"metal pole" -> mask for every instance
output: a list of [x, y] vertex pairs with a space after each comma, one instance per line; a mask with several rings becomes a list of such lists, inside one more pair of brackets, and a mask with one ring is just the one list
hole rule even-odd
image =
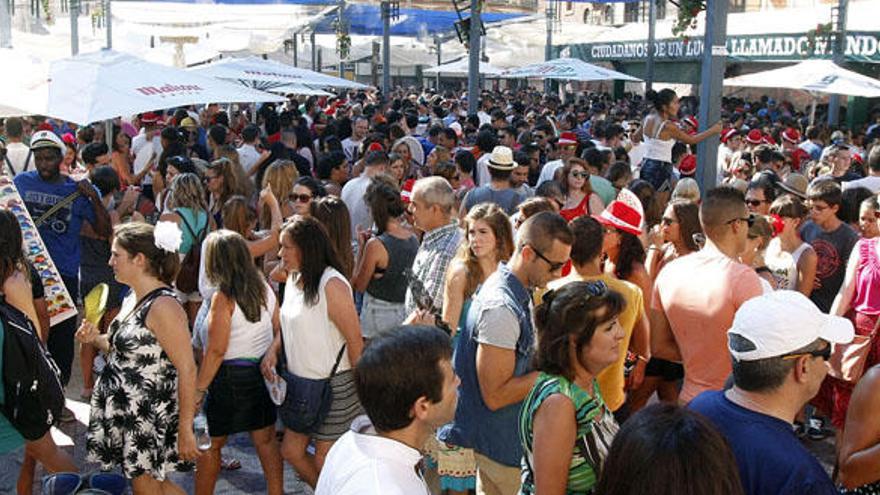
[[[112, 21], [111, 0], [104, 0], [104, 10], [106, 29], [106, 49], [108, 50], [112, 49]], [[113, 133], [113, 120], [107, 120], [104, 122], [105, 130], [105, 142], [110, 149], [112, 149], [114, 136]]]
[[469, 43], [469, 54], [468, 87], [467, 93], [468, 99], [468, 115], [477, 114], [479, 107], [479, 74], [481, 25], [480, 12], [480, 0], [471, 0], [470, 10]]
[[384, 98], [388, 100], [391, 90], [391, 83], [390, 36], [390, 26], [391, 6], [389, 1], [382, 1], [381, 6], [381, 10], [383, 26], [382, 55], [382, 93]]
[[313, 30], [310, 35], [311, 51], [311, 70], [316, 72], [317, 68], [317, 51], [316, 47], [315, 40], [316, 35], [314, 29]]
[[112, 49], [112, 19], [111, 0], [105, 0], [105, 12], [106, 34], [106, 49]]
[[[435, 37], [435, 41], [437, 52], [437, 64], [438, 66], [442, 65], [442, 53], [441, 55], [442, 43], [440, 36]], [[439, 92], [440, 84], [440, 74], [441, 73], [437, 72], [435, 78], [435, 89]]]
[[655, 49], [655, 34], [656, 12], [656, 0], [648, 0], [649, 4], [648, 37], [648, 44], [645, 82], [646, 80], [646, 92], [651, 90], [653, 85], [654, 75]]
[[[702, 57], [699, 114], [699, 120], [703, 130], [713, 125], [720, 119], [722, 87], [726, 55], [727, 10], [729, 2], [723, 1], [707, 2], [704, 42], [704, 49]], [[697, 147], [697, 158], [700, 181], [704, 192], [716, 186], [717, 180], [717, 155], [719, 144], [719, 135], [714, 135], [700, 143]]]
[[[338, 0], [337, 20], [338, 24], [337, 31], [343, 30], [348, 31], [344, 29], [345, 15], [345, 0]], [[338, 68], [338, 75], [341, 79], [345, 77], [345, 67], [343, 59], [343, 54], [341, 48], [338, 52], [339, 57]], [[336, 43], [339, 43], [338, 39]]]
[[293, 64], [296, 68], [298, 65], [298, 38], [297, 34], [294, 34], [293, 39]]
[[[832, 45], [833, 55], [833, 62], [838, 65], [843, 65], [845, 61], [846, 35], [848, 0], [839, 0], [837, 9], [838, 11], [837, 26], [835, 26], [836, 37]], [[829, 99], [828, 116], [828, 126], [836, 126], [839, 122], [839, 113], [840, 99], [838, 94], [832, 94]]]
[[11, 35], [11, 15], [9, 2], [14, 0], [0, 0], [0, 48], [12, 48]]
[[[546, 11], [545, 9], [546, 21], [546, 31], [545, 54], [545, 61], [550, 61], [553, 57], [552, 49], [553, 39], [552, 33], [553, 31], [553, 26], [555, 15], [554, 0], [547, 0]], [[545, 93], [550, 93], [551, 89], [551, 79], [544, 79], [544, 85]]]
[[75, 56], [79, 53], [78, 38], [78, 28], [79, 0], [70, 0], [70, 5], [71, 38], [71, 54]]

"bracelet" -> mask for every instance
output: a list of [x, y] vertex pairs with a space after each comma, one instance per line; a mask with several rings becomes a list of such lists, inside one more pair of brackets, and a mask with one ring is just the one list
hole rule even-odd
[[203, 396], [207, 394], [208, 390], [206, 389], [204, 389], [196, 388], [196, 392], [201, 395]]
[[649, 362], [649, 358], [646, 357], [641, 355], [636, 355], [637, 360], [643, 361], [643, 362], [647, 363]]

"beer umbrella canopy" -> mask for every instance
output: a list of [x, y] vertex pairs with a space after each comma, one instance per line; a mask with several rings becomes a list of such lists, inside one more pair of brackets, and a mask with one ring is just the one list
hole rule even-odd
[[[283, 97], [171, 67], [151, 63], [131, 55], [110, 50], [102, 50], [55, 61], [45, 65], [20, 66], [9, 70], [0, 83], [0, 105], [19, 109], [18, 114], [43, 115], [83, 125], [122, 116], [195, 104], [245, 102], [283, 102]], [[17, 101], [17, 91], [21, 91], [27, 96], [21, 101]]]
[[880, 81], [875, 79], [841, 67], [830, 60], [818, 59], [804, 61], [794, 65], [730, 78], [724, 80], [724, 86], [731, 86], [793, 89], [816, 93], [820, 93], [869, 97], [880, 97]]
[[191, 68], [189, 72], [224, 80], [236, 82], [244, 86], [266, 91], [279, 87], [294, 85], [315, 88], [337, 88], [366, 89], [368, 86], [342, 78], [328, 75], [306, 69], [296, 67], [272, 60], [263, 59], [259, 57], [250, 57], [222, 59], [213, 63]]
[[620, 72], [591, 64], [579, 59], [569, 58], [559, 58], [508, 70], [501, 76], [508, 78], [525, 78], [556, 79], [578, 81], [593, 81], [620, 80], [638, 82], [642, 80]]

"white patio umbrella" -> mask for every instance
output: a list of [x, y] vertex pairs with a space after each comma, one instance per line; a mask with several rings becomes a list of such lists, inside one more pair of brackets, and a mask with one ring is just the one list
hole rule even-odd
[[252, 57], [222, 59], [213, 63], [191, 68], [189, 72], [224, 80], [233, 81], [245, 86], [266, 91], [276, 87], [287, 86], [292, 84], [317, 88], [341, 88], [366, 89], [367, 86], [353, 81], [323, 74], [309, 70], [288, 65], [272, 60], [265, 60], [259, 57]]
[[735, 86], [796, 89], [814, 93], [821, 93], [869, 97], [880, 97], [880, 81], [870, 77], [843, 68], [828, 60], [814, 59], [804, 61], [794, 65], [726, 79], [724, 81], [724, 86]]
[[332, 93], [322, 90], [299, 84], [290, 84], [282, 86], [275, 87], [265, 90], [272, 93], [284, 95], [292, 94], [297, 95], [304, 95], [309, 96], [313, 95], [318, 96], [330, 96]]
[[639, 82], [641, 79], [619, 72], [572, 58], [559, 58], [508, 70], [501, 76], [507, 78], [528, 78], [555, 79], [579, 81], [594, 81], [619, 80]]
[[[7, 68], [7, 75], [0, 79], [0, 105], [19, 108], [29, 114], [44, 115], [83, 125], [120, 116], [127, 116], [148, 111], [215, 102], [276, 102], [285, 100], [281, 96], [259, 91], [174, 68], [151, 63], [130, 55], [109, 50], [96, 51], [53, 62], [45, 66], [36, 65]], [[26, 102], [20, 101], [15, 88], [23, 88], [27, 95]], [[19, 71], [28, 75], [18, 76]]]
[[[459, 60], [426, 69], [423, 73], [430, 74], [437, 74], [463, 77], [467, 77], [469, 73], [469, 61], [466, 57]], [[504, 70], [493, 66], [485, 62], [479, 62], [479, 73], [486, 76], [497, 77], [503, 74]]]

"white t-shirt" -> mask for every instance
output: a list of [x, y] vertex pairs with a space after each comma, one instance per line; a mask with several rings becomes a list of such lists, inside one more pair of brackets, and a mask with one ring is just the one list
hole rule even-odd
[[491, 178], [488, 168], [488, 163], [491, 158], [491, 153], [484, 153], [477, 161], [476, 173], [475, 177], [479, 186], [486, 185], [490, 184]]
[[245, 172], [249, 173], [260, 157], [260, 154], [252, 144], [244, 144], [237, 149], [239, 160]]
[[[309, 306], [304, 299], [304, 292], [294, 281], [293, 273], [287, 280], [284, 297], [280, 312], [281, 320], [281, 328], [289, 371], [300, 377], [314, 379], [325, 379], [329, 377], [338, 354], [345, 342], [345, 338], [337, 327], [329, 318], [328, 306], [325, 288], [328, 282], [334, 278], [341, 280], [350, 289], [348, 281], [335, 269], [328, 267], [324, 272], [319, 283], [317, 303]], [[351, 366], [347, 352], [343, 352], [338, 368], [337, 373], [349, 370]]]
[[868, 176], [861, 179], [850, 181], [842, 182], [842, 189], [844, 190], [861, 187], [869, 189], [874, 194], [880, 193], [880, 176]]
[[403, 443], [377, 435], [366, 416], [360, 416], [352, 422], [351, 429], [336, 441], [329, 451], [316, 486], [315, 495], [429, 495], [430, 492], [424, 479], [420, 476], [416, 466], [422, 459], [421, 452]]
[[[17, 175], [24, 171], [25, 167], [25, 161], [27, 160], [29, 164], [26, 170], [35, 170], [35, 163], [29, 147], [22, 143], [17, 142], [7, 144], [7, 157], [16, 175]], [[8, 166], [2, 163], [3, 173], [8, 173]], [[30, 154], [30, 159], [27, 158]]]
[[346, 157], [349, 162], [354, 162], [359, 158], [358, 151], [360, 147], [363, 142], [363, 140], [356, 141], [350, 137], [342, 141], [342, 147]]
[[[261, 308], [259, 319], [255, 322], [248, 321], [240, 306], [236, 304], [231, 320], [231, 326], [228, 345], [224, 360], [237, 359], [261, 359], [271, 344], [274, 336], [273, 332], [272, 317], [277, 303], [275, 295], [268, 284], [264, 283], [266, 294], [266, 306]], [[210, 340], [210, 331], [208, 336]]]
[[553, 180], [555, 174], [557, 170], [563, 167], [563, 163], [562, 160], [555, 160], [546, 163], [543, 167], [540, 173], [539, 178], [537, 182], [536, 187], [540, 186], [543, 183], [548, 181]]
[[[147, 140], [146, 134], [143, 131], [133, 138], [131, 148], [134, 155], [133, 172], [137, 176], [148, 164], [154, 153], [158, 159], [162, 152], [160, 137], [157, 135], [151, 140]], [[152, 185], [152, 176], [148, 172], [144, 177], [143, 185]]]
[[351, 218], [351, 237], [354, 243], [357, 238], [357, 228], [358, 224], [364, 230], [371, 228], [373, 222], [370, 210], [364, 199], [365, 194], [370, 182], [370, 178], [363, 174], [362, 175], [345, 183], [341, 192], [341, 198], [348, 208]]

